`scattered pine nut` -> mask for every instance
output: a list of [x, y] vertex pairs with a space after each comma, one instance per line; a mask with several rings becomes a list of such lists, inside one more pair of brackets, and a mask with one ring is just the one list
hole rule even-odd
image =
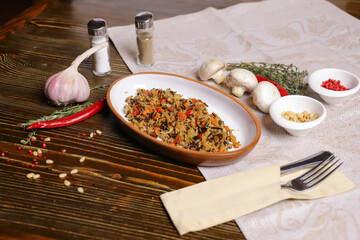
[[78, 173], [78, 169], [75, 169], [71, 170], [70, 174], [74, 174]]
[[37, 150], [38, 154], [42, 154], [42, 150], [40, 149]]
[[35, 174], [31, 172], [32, 173], [29, 173], [25, 176], [30, 179], [31, 177], [32, 179]]
[[84, 189], [82, 187], [78, 187], [77, 190], [79, 193], [84, 193]]
[[32, 136], [31, 139], [35, 141], [37, 138], [34, 136]]
[[85, 161], [85, 157], [81, 157], [83, 158], [80, 158], [79, 162], [83, 163]]
[[34, 157], [38, 156], [38, 152], [36, 151], [34, 151], [33, 154], [33, 156], [36, 156]]
[[67, 180], [64, 180], [64, 185], [66, 186], [70, 186], [71, 184], [71, 182]]
[[49, 159], [47, 159], [46, 162], [46, 164], [53, 164], [55, 162], [53, 160]]
[[40, 178], [40, 174], [34, 174], [33, 177], [33, 179], [37, 179]]
[[46, 137], [44, 140], [46, 142], [48, 142], [52, 139], [50, 137]]
[[90, 138], [93, 138], [94, 134], [92, 131], [90, 134]]
[[99, 136], [100, 135], [103, 133], [99, 130], [96, 130], [96, 132]]
[[67, 173], [60, 173], [59, 176], [59, 178], [65, 178], [67, 175]]

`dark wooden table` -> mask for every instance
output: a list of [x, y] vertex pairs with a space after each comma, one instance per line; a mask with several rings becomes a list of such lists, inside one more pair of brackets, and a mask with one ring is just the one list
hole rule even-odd
[[[14, 27], [8, 26], [6, 31], [0, 31], [0, 123], [0, 151], [5, 156], [0, 156], [0, 239], [176, 239], [180, 238], [161, 203], [159, 196], [163, 193], [204, 181], [202, 176], [195, 166], [186, 165], [161, 156], [130, 139], [120, 128], [109, 110], [105, 109], [98, 114], [82, 122], [68, 127], [49, 130], [37, 130], [36, 139], [31, 145], [23, 145], [19, 142], [29, 134], [17, 124], [49, 114], [59, 108], [49, 105], [43, 93], [44, 83], [49, 76], [68, 67], [75, 57], [85, 51], [89, 46], [86, 23], [95, 16], [105, 18], [110, 26], [133, 24], [135, 14], [144, 10], [152, 11], [157, 19], [198, 11], [210, 6], [221, 8], [245, 1], [229, 0], [154, 0], [150, 1], [142, 0], [129, 1], [121, 0], [96, 1], [92, 0], [44, 1], [37, 5], [47, 7], [41, 14], [31, 20], [34, 15], [28, 14], [24, 17], [19, 17]], [[111, 57], [112, 73], [104, 77], [97, 77], [92, 74], [91, 61], [87, 60], [82, 63], [79, 70], [88, 80], [91, 86], [111, 83], [118, 78], [131, 73], [113, 46], [111, 44]], [[245, 239], [235, 222], [231, 221], [203, 231], [184, 235], [181, 239]], [[360, 18], [360, 1], [340, 0], [330, 0], [336, 5], [356, 17]], [[63, 172], [69, 172], [74, 168], [78, 169], [79, 173], [66, 177], [72, 184], [68, 188], [58, 176]], [[92, 92], [89, 102], [94, 102], [107, 94], [105, 88]], [[29, 148], [33, 151], [42, 149], [42, 157], [28, 155]], [[39, 179], [30, 179], [25, 176], [31, 172], [41, 174]], [[90, 138], [90, 133], [100, 129], [103, 133]], [[54, 164], [48, 166], [45, 162], [46, 158], [54, 160]], [[84, 193], [77, 192], [78, 187], [84, 187]], [[85, 163], [78, 162], [81, 157], [86, 157]], [[48, 137], [52, 140], [46, 142], [40, 139]]]

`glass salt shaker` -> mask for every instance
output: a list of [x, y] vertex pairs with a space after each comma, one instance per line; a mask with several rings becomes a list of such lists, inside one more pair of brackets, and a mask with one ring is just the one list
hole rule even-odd
[[[106, 21], [104, 19], [98, 18], [94, 18], [88, 22], [88, 31], [91, 47], [98, 45], [104, 42], [108, 42], [108, 37]], [[111, 72], [110, 61], [109, 47], [104, 47], [106, 48], [101, 49], [93, 54], [92, 57], [93, 73], [98, 76], [103, 76], [108, 74]]]
[[136, 37], [138, 53], [137, 58], [137, 64], [140, 66], [153, 66], [154, 64], [154, 52], [153, 33], [154, 29], [153, 28], [153, 14], [150, 12], [139, 12], [135, 17]]

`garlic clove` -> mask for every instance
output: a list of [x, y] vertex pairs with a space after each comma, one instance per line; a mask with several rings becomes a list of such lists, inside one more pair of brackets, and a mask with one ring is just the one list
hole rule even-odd
[[90, 95], [90, 87], [87, 80], [83, 75], [78, 72], [78, 68], [81, 62], [87, 58], [94, 53], [101, 49], [109, 46], [108, 42], [104, 42], [89, 49], [77, 57], [72, 63], [70, 67], [60, 72], [53, 75], [49, 78], [45, 84], [44, 92], [47, 98], [54, 104], [59, 106], [62, 105], [66, 105], [73, 102], [82, 102], [87, 100]]
[[66, 105], [73, 102], [81, 102], [85, 101], [89, 98], [90, 94], [90, 87], [86, 78], [81, 74], [77, 70], [77, 69], [72, 66], [67, 69], [51, 76], [47, 81], [45, 85], [45, 94], [52, 104], [59, 106], [62, 105]]

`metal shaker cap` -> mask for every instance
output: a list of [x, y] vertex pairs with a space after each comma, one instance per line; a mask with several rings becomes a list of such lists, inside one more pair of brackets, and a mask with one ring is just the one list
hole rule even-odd
[[135, 24], [136, 28], [141, 29], [145, 29], [154, 27], [153, 26], [153, 14], [151, 12], [145, 11], [146, 12], [141, 12], [136, 15], [135, 18]]
[[106, 34], [107, 32], [107, 28], [106, 30], [107, 25], [105, 20], [101, 18], [94, 18], [88, 22], [88, 31], [89, 35], [96, 36], [101, 36]]

